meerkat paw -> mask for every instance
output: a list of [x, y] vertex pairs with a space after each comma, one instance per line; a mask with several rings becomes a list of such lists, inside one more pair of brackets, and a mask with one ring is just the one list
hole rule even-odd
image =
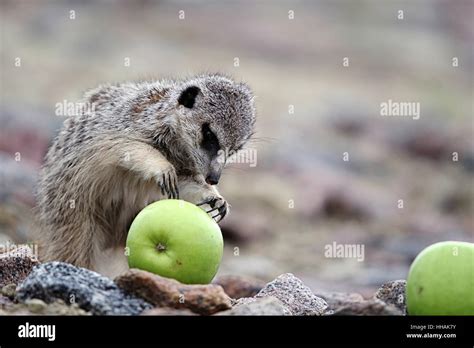
[[210, 216], [218, 223], [223, 220], [224, 217], [229, 213], [230, 207], [226, 200], [221, 196], [215, 195], [207, 197], [201, 202], [195, 205], [200, 206], [208, 204], [211, 208], [205, 212], [212, 215]]
[[224, 217], [228, 215], [230, 208], [230, 206], [225, 199], [221, 196], [216, 187], [206, 183], [203, 177], [196, 177], [192, 178], [182, 178], [179, 181], [180, 189], [180, 193], [183, 200], [187, 201], [199, 206], [211, 216], [218, 224]]
[[179, 199], [178, 181], [178, 177], [174, 167], [170, 167], [169, 169], [158, 174], [157, 178], [157, 182], [160, 188], [162, 195], [167, 195], [171, 199]]

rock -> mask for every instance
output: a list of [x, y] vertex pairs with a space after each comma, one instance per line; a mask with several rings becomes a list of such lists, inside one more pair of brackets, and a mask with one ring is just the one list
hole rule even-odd
[[281, 275], [271, 282], [266, 285], [254, 298], [259, 298], [273, 296], [280, 300], [291, 313], [293, 315], [322, 315], [327, 309], [327, 303], [322, 299], [313, 294], [311, 290], [301, 282], [302, 281], [289, 272]]
[[452, 141], [447, 135], [433, 129], [419, 129], [414, 131], [413, 131], [402, 140], [400, 145], [405, 151], [412, 155], [421, 157], [436, 161], [440, 160], [447, 157], [451, 148], [453, 148]]
[[16, 292], [16, 284], [12, 284], [14, 283], [6, 285], [1, 289], [1, 294], [6, 297], [7, 297], [12, 300], [15, 298]]
[[358, 302], [353, 302], [334, 311], [333, 315], [369, 316], [373, 315], [380, 316], [399, 316], [404, 314], [397, 308], [395, 306], [389, 305], [382, 301], [377, 299], [371, 299]]
[[328, 309], [335, 311], [336, 310], [351, 304], [355, 302], [363, 302], [364, 300], [361, 294], [355, 293], [345, 293], [337, 292], [333, 293], [323, 292], [316, 292], [315, 295], [325, 300], [328, 305]]
[[364, 221], [368, 220], [370, 214], [366, 209], [362, 202], [358, 202], [354, 197], [350, 197], [347, 193], [344, 193], [340, 191], [336, 191], [332, 192], [328, 192], [324, 199], [322, 203], [321, 210], [324, 217], [336, 219], [341, 220], [351, 220]]
[[213, 283], [222, 286], [227, 295], [228, 295], [232, 298], [237, 299], [245, 297], [253, 297], [265, 286], [265, 282], [261, 280], [252, 277], [248, 277], [232, 275], [225, 275], [216, 278]]
[[0, 294], [0, 310], [3, 309], [10, 307], [14, 303], [9, 298]]
[[292, 315], [291, 313], [282, 302], [275, 297], [271, 296], [255, 299], [243, 303], [237, 304], [230, 310], [224, 311], [217, 314], [218, 315], [244, 316], [261, 315], [275, 315], [279, 316], [286, 315]]
[[440, 203], [440, 207], [442, 211], [448, 214], [458, 214], [471, 211], [473, 205], [473, 201], [472, 192], [466, 190], [460, 191], [451, 192], [446, 196], [442, 200]]
[[155, 307], [155, 308], [148, 310], [144, 311], [141, 315], [150, 316], [168, 316], [166, 315], [173, 316], [193, 316], [198, 315], [188, 309], [178, 309], [166, 307]]
[[44, 301], [37, 299], [27, 299], [25, 302], [25, 304], [30, 312], [35, 313], [40, 313], [44, 311], [47, 306], [47, 305]]
[[21, 283], [17, 289], [17, 298], [21, 303], [33, 298], [40, 299], [48, 303], [54, 302], [55, 299], [61, 299], [67, 303], [77, 303], [79, 307], [96, 315], [135, 315], [141, 313], [143, 310], [153, 308], [150, 304], [138, 298], [129, 295], [116, 286], [113, 281], [95, 272], [83, 268], [79, 268], [67, 263], [59, 262], [48, 262], [35, 267], [29, 276]]
[[393, 305], [401, 311], [403, 315], [407, 315], [406, 306], [405, 294], [406, 284], [406, 280], [396, 280], [383, 284], [377, 291], [374, 296], [374, 298], [383, 301], [388, 304]]
[[92, 315], [80, 308], [77, 304], [67, 305], [61, 300], [56, 300], [52, 303], [48, 304], [43, 301], [36, 299], [32, 299], [28, 300], [24, 303], [15, 304], [5, 308], [2, 311], [0, 308], [0, 315], [62, 315], [60, 316], [69, 315], [77, 316], [80, 315]]
[[146, 271], [135, 269], [131, 269], [115, 279], [116, 284], [125, 291], [129, 293], [142, 298], [158, 307], [169, 307], [177, 309], [188, 309], [196, 313], [203, 315], [208, 315], [231, 308], [231, 303], [230, 299], [221, 286], [213, 284], [205, 285], [188, 285], [182, 284], [176, 280], [164, 278]]
[[34, 255], [31, 249], [27, 246], [19, 246], [13, 250], [2, 253], [0, 253], [0, 288], [1, 288], [9, 284], [18, 284], [29, 275], [34, 266], [40, 263]]
[[237, 306], [251, 303], [256, 301], [258, 299], [255, 297], [244, 297], [246, 298], [241, 298], [236, 300], [234, 299], [230, 300], [232, 301], [232, 307], [233, 307]]

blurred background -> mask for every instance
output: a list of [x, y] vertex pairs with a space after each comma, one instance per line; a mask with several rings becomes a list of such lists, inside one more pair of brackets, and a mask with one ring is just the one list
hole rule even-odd
[[[285, 272], [293, 272], [315, 291], [356, 291], [368, 296], [386, 280], [405, 279], [412, 259], [425, 247], [439, 240], [473, 241], [474, 154], [473, 139], [473, 1], [156, 1], [1, 1], [0, 241], [29, 242], [34, 225], [32, 214], [36, 176], [48, 146], [64, 119], [55, 115], [56, 103], [78, 100], [84, 91], [101, 83], [180, 76], [207, 71], [220, 71], [246, 82], [255, 90], [258, 113], [256, 136], [249, 147], [257, 151], [257, 165], [237, 164], [226, 169], [219, 189], [233, 207], [222, 225], [227, 249], [219, 273], [247, 275], [269, 280]], [[389, 100], [421, 103], [420, 117], [381, 117], [380, 104]], [[364, 259], [325, 257], [325, 246], [335, 243], [364, 245]]]

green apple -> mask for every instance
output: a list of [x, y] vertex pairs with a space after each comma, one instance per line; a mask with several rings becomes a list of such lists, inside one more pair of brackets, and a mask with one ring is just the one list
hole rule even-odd
[[434, 244], [426, 248], [417, 256], [412, 264], [408, 275], [406, 292], [407, 310], [409, 315], [474, 315], [474, 244], [465, 242], [447, 241]]
[[144, 208], [135, 218], [129, 230], [126, 245], [128, 249], [128, 263], [131, 268], [138, 268], [144, 270], [188, 284], [205, 284], [210, 283], [217, 272], [223, 253], [223, 238], [219, 226], [209, 215], [200, 208], [193, 204], [185, 201], [168, 199], [155, 202]]

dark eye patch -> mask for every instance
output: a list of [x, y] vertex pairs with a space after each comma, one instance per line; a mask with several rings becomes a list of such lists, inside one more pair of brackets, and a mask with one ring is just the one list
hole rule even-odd
[[201, 145], [203, 149], [211, 155], [211, 157], [215, 157], [220, 148], [219, 142], [217, 137], [213, 131], [210, 128], [209, 124], [206, 123], [202, 125], [202, 140]]

